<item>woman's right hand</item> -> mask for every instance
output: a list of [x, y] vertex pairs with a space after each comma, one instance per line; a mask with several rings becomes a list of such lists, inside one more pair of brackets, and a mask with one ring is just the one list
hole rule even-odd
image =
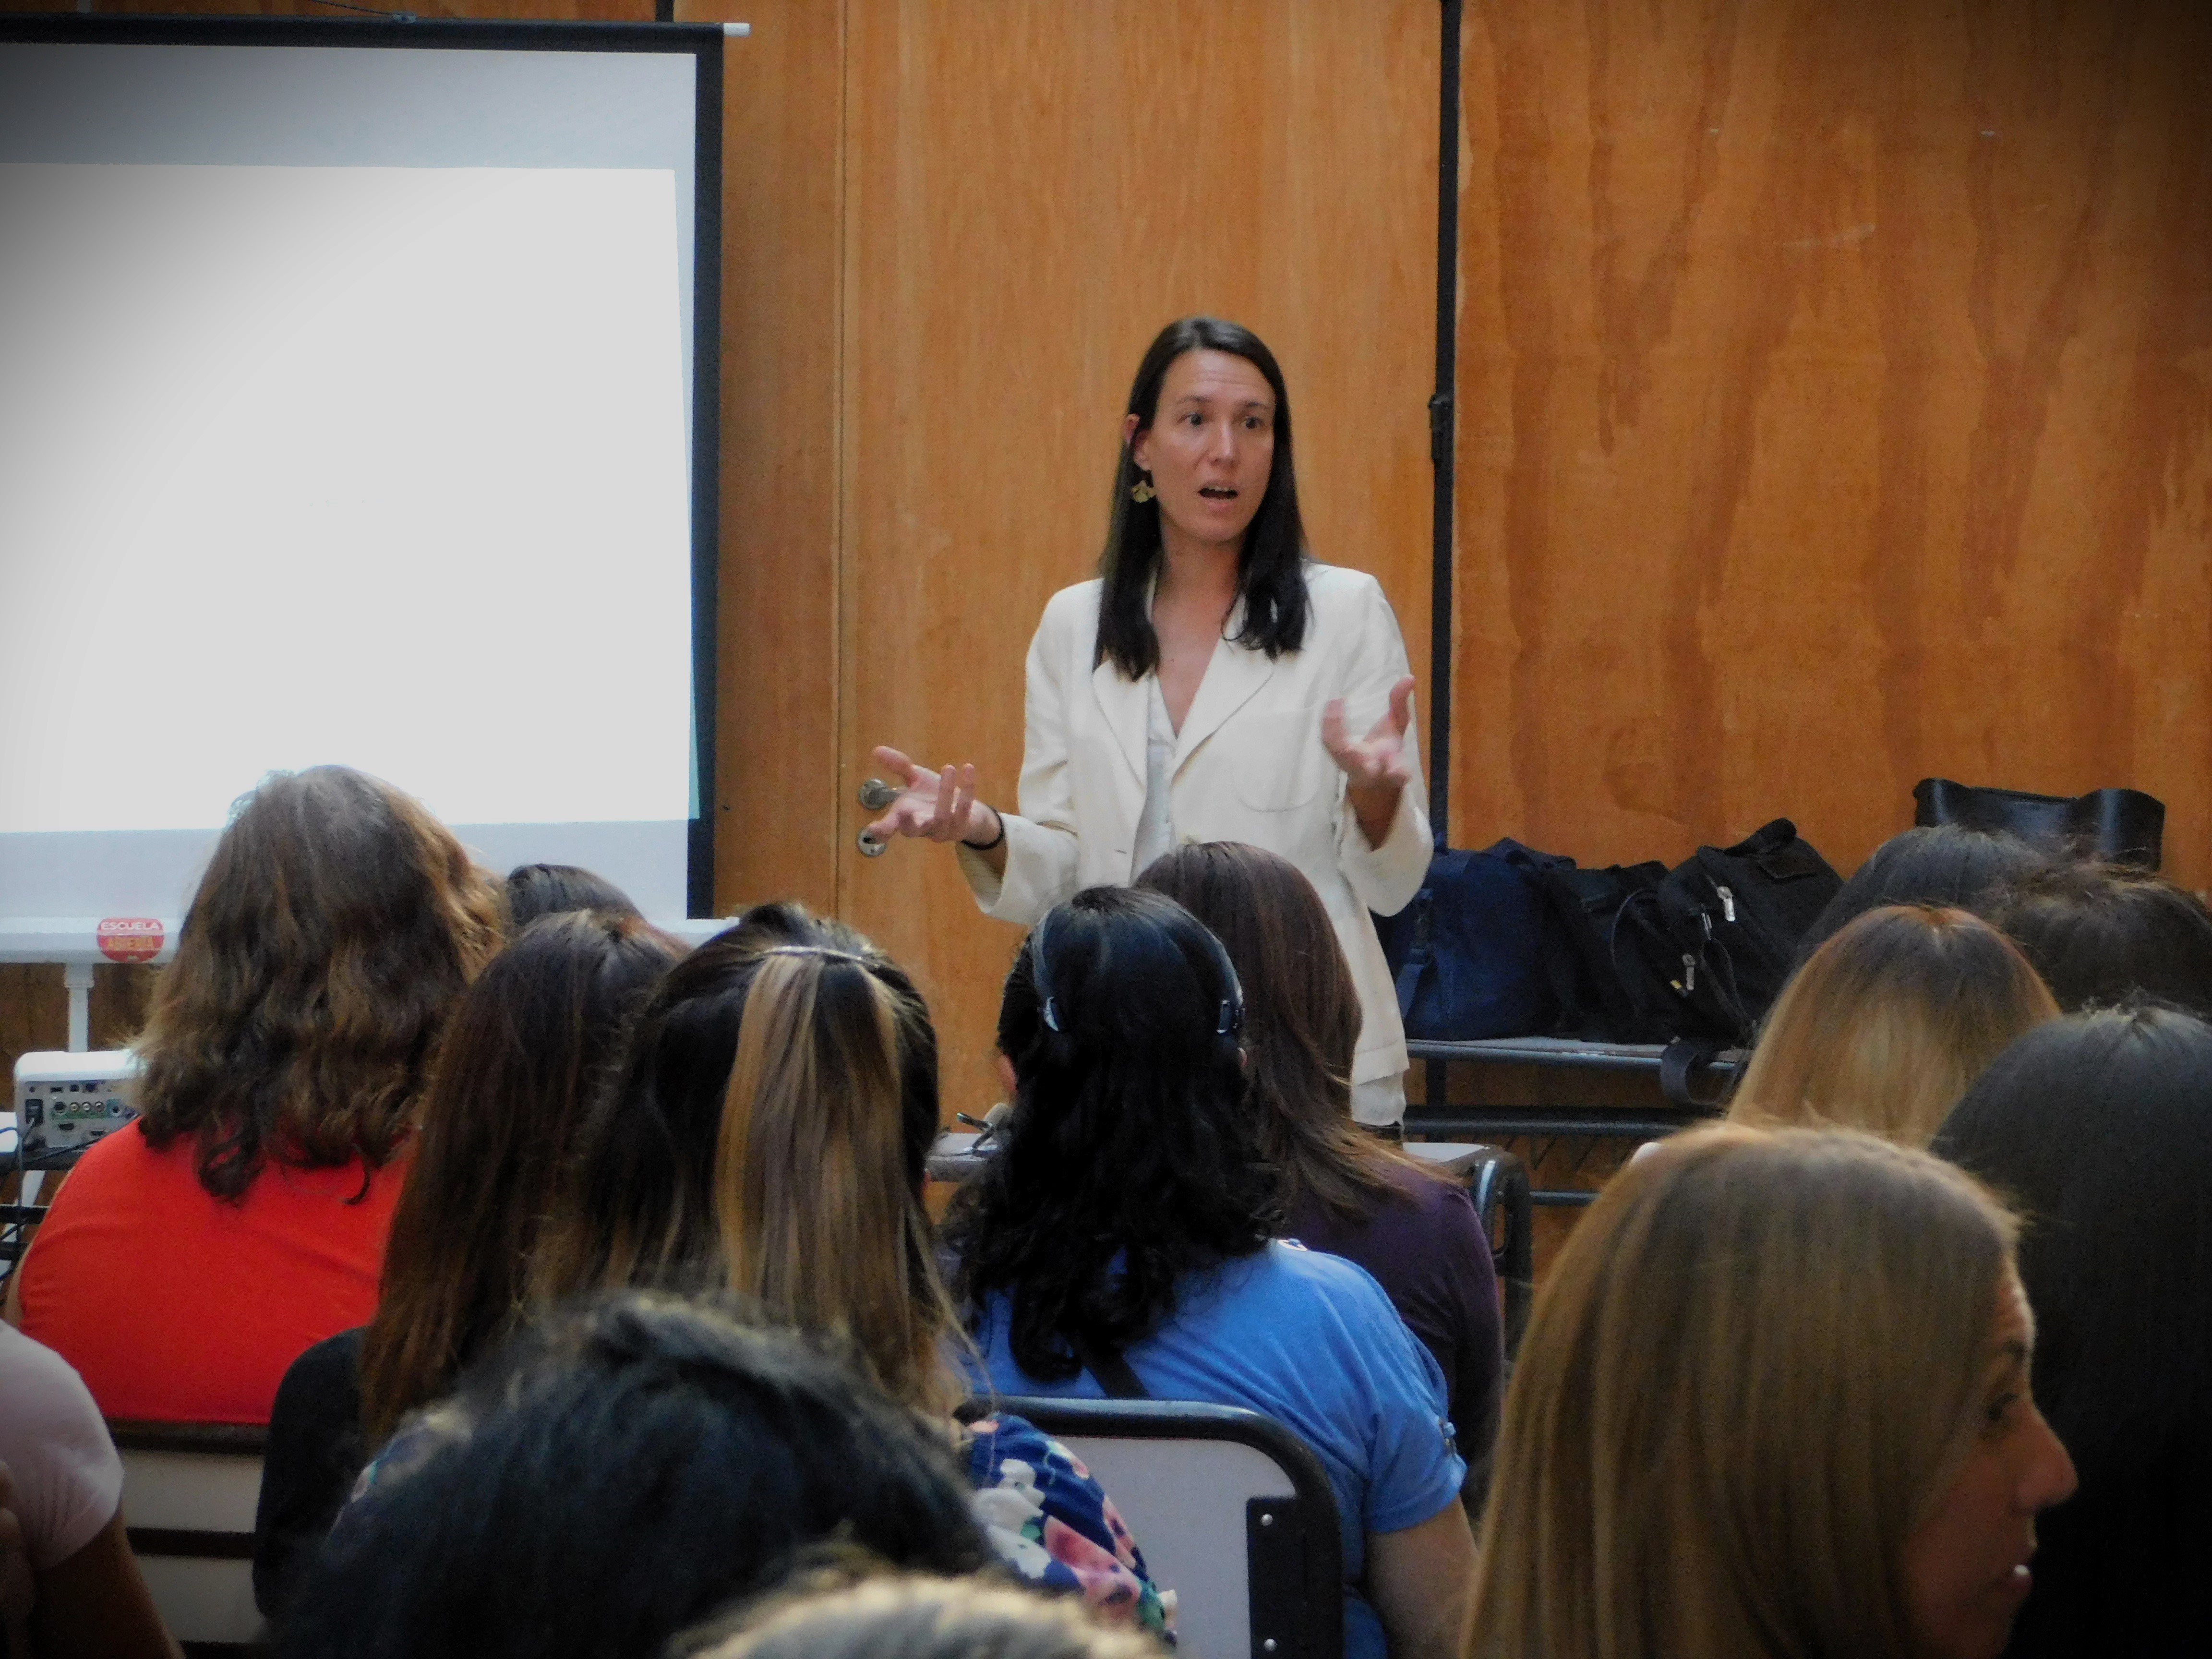
[[882, 843], [896, 836], [948, 842], [990, 842], [1002, 836], [1003, 826], [995, 810], [975, 799], [976, 768], [971, 763], [945, 767], [940, 773], [922, 766], [902, 752], [886, 746], [873, 750], [874, 758], [903, 782], [902, 792], [886, 813], [868, 825], [864, 834]]

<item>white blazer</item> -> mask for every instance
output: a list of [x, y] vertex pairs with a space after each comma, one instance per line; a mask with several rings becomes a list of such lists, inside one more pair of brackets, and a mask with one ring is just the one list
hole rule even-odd
[[[1383, 713], [1391, 688], [1409, 672], [1401, 632], [1380, 584], [1365, 573], [1311, 563], [1306, 569], [1311, 604], [1304, 647], [1275, 659], [1224, 639], [1218, 642], [1176, 742], [1170, 790], [1174, 825], [1182, 842], [1243, 841], [1294, 862], [1319, 891], [1351, 967], [1364, 1013], [1352, 1079], [1356, 1084], [1398, 1076], [1408, 1061], [1391, 977], [1367, 911], [1395, 915], [1419, 891], [1432, 851], [1417, 747], [1407, 735], [1415, 770], [1382, 847], [1370, 848], [1347, 799], [1347, 781], [1321, 741], [1322, 709], [1334, 697], [1346, 699], [1347, 729], [1363, 734]], [[1132, 852], [1146, 795], [1150, 678], [1131, 682], [1109, 661], [1094, 662], [1102, 583], [1096, 580], [1060, 591], [1048, 601], [1028, 653], [1024, 755], [1018, 814], [1006, 814], [1006, 871], [1000, 878], [972, 849], [960, 848], [960, 865], [984, 914], [1028, 927], [1085, 886], [1130, 883]]]

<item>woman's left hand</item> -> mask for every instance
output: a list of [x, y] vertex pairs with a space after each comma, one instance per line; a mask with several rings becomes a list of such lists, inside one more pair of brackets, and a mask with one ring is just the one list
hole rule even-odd
[[1413, 763], [1405, 740], [1412, 719], [1411, 701], [1417, 681], [1408, 674], [1392, 687], [1388, 708], [1364, 738], [1354, 739], [1347, 734], [1343, 699], [1334, 699], [1323, 708], [1322, 739], [1336, 764], [1346, 774], [1350, 798], [1362, 830], [1371, 846], [1380, 846], [1387, 836], [1403, 788], [1413, 778]]

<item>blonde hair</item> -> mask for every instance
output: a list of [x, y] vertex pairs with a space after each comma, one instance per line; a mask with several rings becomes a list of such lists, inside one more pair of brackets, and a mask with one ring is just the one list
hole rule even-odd
[[935, 1263], [933, 1228], [905, 1170], [901, 1023], [919, 1015], [856, 954], [816, 945], [781, 945], [764, 951], [745, 1000], [714, 1161], [714, 1213], [729, 1285], [794, 1325], [831, 1334], [851, 1345], [855, 1359], [896, 1399], [942, 1413], [961, 1396], [939, 1346], [956, 1322]]
[[2012, 1041], [2060, 1012], [2050, 993], [2022, 953], [1996, 929], [1962, 909], [1917, 904], [1886, 907], [1867, 912], [1823, 944], [1786, 985], [1768, 1018], [1728, 1115], [1737, 1122], [1827, 1125], [1864, 1129], [1911, 1147], [1923, 1147], [1968, 1087]]
[[2012, 1217], [1971, 1177], [1936, 1158], [1861, 1133], [1719, 1126], [1677, 1136], [1617, 1176], [1571, 1236], [1538, 1299], [1506, 1403], [1478, 1575], [1471, 1659], [1802, 1659], [1905, 1656], [1909, 1650], [1901, 1567], [1905, 1539], [1946, 1485], [1976, 1431], [1993, 1320], [2015, 1241]]
[[724, 1623], [676, 1644], [687, 1659], [963, 1659], [985, 1653], [1000, 1659], [1158, 1659], [1166, 1651], [1157, 1641], [1133, 1629], [1099, 1623], [1078, 1603], [1043, 1597], [1029, 1590], [978, 1578], [951, 1579], [886, 1573], [856, 1582], [821, 1575], [741, 1614], [734, 1633], [723, 1638]]

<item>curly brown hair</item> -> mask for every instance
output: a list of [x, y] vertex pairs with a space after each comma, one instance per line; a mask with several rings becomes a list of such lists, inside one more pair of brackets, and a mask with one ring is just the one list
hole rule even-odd
[[236, 806], [183, 921], [175, 960], [161, 973], [142, 1037], [141, 1129], [156, 1150], [189, 1137], [199, 1182], [216, 1198], [240, 1202], [267, 1161], [302, 1168], [388, 1164], [410, 1133], [432, 1054], [459, 995], [500, 944], [500, 890], [420, 802], [351, 768], [328, 766], [270, 775]]

